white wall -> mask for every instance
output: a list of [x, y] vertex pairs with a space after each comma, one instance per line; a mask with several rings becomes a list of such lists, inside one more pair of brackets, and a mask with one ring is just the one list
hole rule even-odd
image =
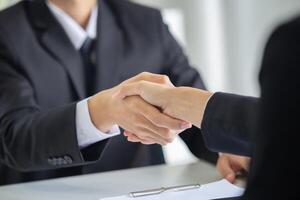
[[227, 80], [229, 84], [229, 91], [252, 95], [259, 95], [259, 91], [257, 81], [258, 74], [265, 44], [269, 36], [275, 27], [298, 14], [300, 15], [300, 0], [227, 0], [223, 3], [225, 12], [224, 15], [225, 20], [226, 44], [228, 52], [227, 53], [227, 66], [226, 70], [228, 75]]

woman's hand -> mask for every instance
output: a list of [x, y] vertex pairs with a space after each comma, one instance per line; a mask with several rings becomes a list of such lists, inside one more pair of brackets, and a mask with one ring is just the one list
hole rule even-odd
[[89, 112], [93, 123], [97, 128], [103, 132], [107, 132], [112, 126], [116, 124], [125, 130], [134, 134], [140, 139], [143, 144], [152, 144], [157, 143], [163, 145], [172, 142], [179, 133], [191, 127], [190, 123], [171, 117], [165, 114], [158, 108], [147, 102], [139, 96], [135, 95], [122, 99], [117, 97], [118, 94], [130, 85], [146, 80], [170, 87], [174, 87], [170, 81], [166, 76], [147, 73], [143, 73], [127, 80], [115, 87], [101, 92], [90, 98], [88, 102]]
[[234, 183], [236, 179], [237, 174], [250, 171], [249, 170], [250, 160], [252, 160], [248, 157], [246, 157], [229, 154], [220, 154], [217, 164], [217, 168], [218, 170], [224, 178], [228, 180], [229, 182]]
[[[139, 96], [149, 103], [159, 108], [165, 114], [174, 118], [189, 122], [196, 126], [200, 128], [202, 121], [206, 105], [208, 101], [212, 95], [212, 93], [202, 90], [186, 87], [182, 87], [176, 88], [169, 84], [161, 84], [145, 81], [139, 81], [125, 86], [121, 89], [118, 95], [120, 99], [125, 99], [131, 96]], [[130, 131], [126, 130], [123, 134], [127, 137], [128, 141], [135, 142], [140, 142], [144, 143], [149, 142], [151, 143], [151, 141], [145, 141], [134, 133]]]

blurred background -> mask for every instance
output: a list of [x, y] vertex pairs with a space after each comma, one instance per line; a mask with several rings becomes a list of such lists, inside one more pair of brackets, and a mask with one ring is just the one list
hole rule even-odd
[[[161, 9], [166, 23], [169, 25], [170, 29], [176, 38], [184, 48], [193, 66], [200, 70], [207, 87], [212, 91], [222, 91], [255, 96], [259, 96], [258, 83], [258, 74], [262, 55], [267, 39], [275, 27], [300, 13], [300, 0], [133, 0], [133, 1]], [[181, 140], [177, 139], [174, 143], [164, 148], [164, 151], [167, 163], [172, 164], [183, 164], [196, 161], [196, 159], [187, 149]], [[18, 0], [0, 0], [0, 10], [12, 4]]]

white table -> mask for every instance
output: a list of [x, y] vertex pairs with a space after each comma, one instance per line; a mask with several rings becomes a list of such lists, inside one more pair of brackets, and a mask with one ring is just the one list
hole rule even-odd
[[61, 199], [66, 200], [70, 199], [75, 200], [97, 200], [102, 197], [116, 196], [128, 193], [132, 191], [136, 191], [164, 186], [171, 186], [198, 183], [202, 184], [215, 181], [221, 179], [214, 166], [211, 165], [204, 162], [199, 162], [197, 163], [188, 165], [174, 166], [162, 165], [158, 166], [108, 172], [64, 178], [20, 184], [4, 186], [0, 187], [0, 200], [54, 200]]

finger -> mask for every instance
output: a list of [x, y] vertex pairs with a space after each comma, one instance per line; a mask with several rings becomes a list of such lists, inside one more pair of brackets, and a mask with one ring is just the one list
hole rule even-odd
[[228, 182], [233, 183], [234, 183], [236, 179], [236, 175], [234, 173], [230, 173], [232, 174], [229, 174], [224, 177]]
[[163, 145], [167, 145], [165, 144], [171, 143], [171, 141], [167, 139], [164, 138], [155, 132], [147, 128], [143, 127], [140, 128], [141, 132], [141, 135], [139, 134], [136, 135], [143, 140], [150, 141], [151, 141], [158, 144]]
[[129, 141], [140, 142], [140, 143], [148, 145], [154, 144], [157, 142], [155, 142], [150, 138], [148, 139], [147, 137], [147, 140], [143, 140], [139, 138], [139, 137], [132, 133], [128, 132], [126, 132], [127, 137]]
[[173, 130], [167, 128], [161, 127], [156, 126], [150, 122], [144, 128], [148, 129], [148, 130], [156, 135], [152, 137], [159, 138], [161, 142], [162, 141], [165, 141], [167, 143], [172, 143], [177, 135], [182, 132], [183, 132], [183, 130], [179, 131]]
[[[145, 86], [141, 86], [140, 82], [135, 82], [137, 83], [132, 83], [124, 85], [122, 87], [119, 92], [118, 92], [116, 96], [118, 97], [116, 98], [123, 99], [128, 96], [134, 96], [136, 95], [141, 96], [141, 92], [146, 89], [142, 88]], [[148, 91], [143, 91], [146, 92]]]
[[126, 137], [130, 136], [130, 133], [128, 131], [124, 131], [123, 133], [125, 137], [126, 135]]
[[141, 141], [136, 139], [136, 138], [131, 137], [127, 137], [127, 140], [130, 142], [136, 143], [140, 143]]
[[177, 135], [183, 131], [185, 130], [172, 130], [168, 128], [160, 127], [156, 125], [155, 126], [152, 122], [142, 115], [139, 117], [138, 118], [137, 125], [139, 130], [147, 130], [147, 134], [148, 133], [152, 135], [145, 135], [140, 137], [140, 138], [145, 139], [147, 139], [143, 137], [153, 138], [156, 141], [160, 141], [160, 143], [164, 142], [165, 143], [172, 143]]
[[241, 159], [244, 159], [243, 163], [242, 161], [241, 164], [244, 170], [248, 172], [249, 170], [251, 159], [252, 158], [247, 157], [245, 157]]
[[140, 113], [141, 114], [146, 118], [153, 124], [156, 126], [165, 128], [173, 130], [184, 130], [188, 129], [192, 127], [191, 123], [176, 119], [165, 114], [164, 114], [150, 104], [146, 102], [144, 102], [141, 110]]
[[170, 80], [168, 76], [164, 75], [151, 73], [147, 72], [143, 72], [132, 78], [131, 78], [124, 82], [127, 83], [131, 83], [141, 81], [147, 81], [156, 83], [163, 84], [173, 87], [175, 87], [174, 86]]
[[218, 170], [224, 178], [228, 180], [229, 182], [234, 183], [236, 176], [235, 177], [235, 172], [231, 167], [230, 160], [225, 157], [221, 156], [220, 156], [217, 164], [217, 168]]
[[166, 88], [170, 88], [170, 87], [165, 85], [151, 82], [143, 80], [139, 81], [137, 81], [132, 83], [126, 84], [123, 85], [121, 90], [120, 91], [124, 99], [127, 96], [139, 95], [146, 100], [147, 99], [153, 99], [150, 97], [154, 96], [158, 96], [162, 91], [162, 89]]
[[147, 119], [153, 124], [156, 126], [166, 128], [173, 130], [184, 130], [192, 127], [191, 123], [178, 119], [176, 119], [167, 115], [163, 113], [157, 108], [139, 97], [138, 98], [134, 96], [135, 97], [127, 97], [125, 100], [131, 109], [135, 109], [135, 112], [142, 115]]
[[[165, 130], [164, 128], [157, 127], [152, 124], [149, 120], [142, 115], [138, 113], [135, 113], [130, 116], [130, 118], [126, 118], [123, 127], [121, 124], [121, 127], [125, 130], [124, 135], [128, 137], [129, 135], [127, 134], [132, 133], [133, 133], [137, 136], [142, 140], [147, 140], [151, 139], [151, 141], [155, 141], [157, 143], [162, 144], [167, 143], [167, 139], [165, 139], [157, 132], [161, 132]], [[128, 125], [131, 124], [130, 126]]]
[[149, 120], [148, 120], [142, 116], [140, 116], [137, 121], [136, 126], [134, 129], [134, 131], [126, 131], [126, 133], [127, 137], [128, 137], [134, 133], [135, 137], [136, 135], [140, 141], [146, 141], [148, 144], [148, 142], [155, 143], [163, 145], [172, 142], [169, 140], [164, 138], [156, 132], [154, 128], [150, 128], [153, 126]]
[[128, 137], [128, 141], [131, 141], [129, 140], [141, 143], [145, 145], [150, 145], [157, 144], [155, 142], [144, 140], [140, 140], [134, 135], [132, 135]]

